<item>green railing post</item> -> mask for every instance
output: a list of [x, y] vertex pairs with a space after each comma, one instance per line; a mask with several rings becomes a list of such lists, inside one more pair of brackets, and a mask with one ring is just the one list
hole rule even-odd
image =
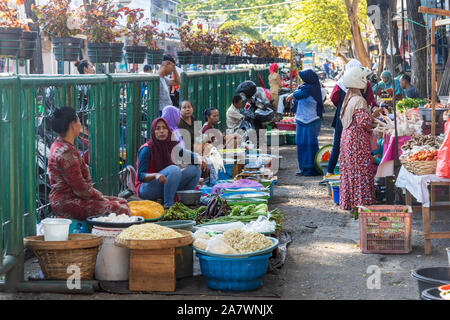
[[17, 262], [6, 275], [5, 284], [5, 288], [7, 292], [13, 292], [17, 291], [18, 282], [23, 281], [24, 275], [24, 258], [23, 235], [23, 203], [21, 198], [22, 184], [21, 164], [21, 147], [22, 143], [21, 138], [21, 112], [16, 109], [20, 104], [18, 90], [20, 82], [17, 76], [16, 78], [15, 85], [8, 88], [9, 96], [5, 101], [7, 112], [6, 117], [1, 120], [7, 122], [9, 134], [6, 139], [10, 143], [7, 147], [9, 157], [7, 158], [6, 169], [7, 180], [2, 182], [7, 185], [7, 193], [6, 197], [10, 223], [7, 226], [8, 231], [6, 233], [7, 243], [6, 254], [15, 257]]
[[[35, 133], [35, 122], [36, 108], [34, 108], [34, 93], [30, 90], [18, 90], [20, 93], [20, 105], [22, 120], [22, 159], [23, 169], [22, 171], [25, 183], [23, 185], [22, 194], [24, 198], [24, 211], [26, 215], [24, 218], [24, 232], [26, 236], [31, 236], [36, 234], [36, 201], [35, 197], [36, 187], [36, 167], [35, 162], [36, 156]], [[19, 82], [21, 87], [21, 82]]]

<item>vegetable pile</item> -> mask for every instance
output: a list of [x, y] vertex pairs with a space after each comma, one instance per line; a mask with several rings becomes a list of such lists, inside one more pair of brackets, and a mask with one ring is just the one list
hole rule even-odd
[[405, 143], [402, 147], [402, 154], [400, 158], [401, 160], [414, 161], [434, 161], [432, 160], [428, 160], [428, 157], [434, 156], [440, 148], [441, 144], [441, 140], [438, 138], [430, 135], [426, 136], [417, 135], [413, 135], [411, 139]]
[[203, 223], [208, 221], [211, 219], [217, 218], [222, 216], [226, 216], [230, 214], [231, 212], [231, 207], [227, 204], [228, 203], [219, 196], [217, 194], [209, 203], [205, 210], [204, 206], [204, 210], [200, 214], [196, 216], [195, 221], [198, 223]]
[[156, 202], [145, 200], [141, 201], [131, 201], [128, 203], [130, 210], [131, 216], [141, 216], [145, 219], [154, 219], [158, 218], [163, 214], [164, 210], [163, 206]]
[[428, 150], [429, 151], [422, 150], [424, 151], [420, 151], [414, 154], [407, 159], [407, 161], [435, 161], [437, 160], [438, 152], [437, 150], [432, 150], [434, 151]]
[[209, 223], [222, 223], [237, 222], [248, 223], [257, 220], [259, 216], [264, 216], [268, 217], [270, 221], [275, 221], [276, 225], [276, 230], [282, 230], [282, 225], [284, 218], [284, 214], [278, 209], [268, 212], [264, 213], [250, 214], [246, 215], [232, 216], [233, 215], [221, 217], [210, 220]]
[[397, 110], [399, 110], [399, 112], [403, 112], [409, 109], [419, 108], [421, 106], [426, 105], [428, 101], [423, 99], [418, 99], [404, 98], [404, 99], [397, 103]]
[[200, 213], [204, 212], [204, 211], [206, 207], [200, 207], [196, 209], [191, 209], [186, 206], [180, 202], [176, 202], [173, 206], [166, 210], [165, 211], [162, 217], [163, 222], [164, 221], [175, 220], [194, 220]]

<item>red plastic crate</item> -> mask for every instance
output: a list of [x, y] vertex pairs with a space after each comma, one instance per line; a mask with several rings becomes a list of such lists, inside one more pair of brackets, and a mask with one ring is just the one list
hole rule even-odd
[[[412, 208], [409, 206], [388, 206], [366, 206], [371, 212], [364, 212], [361, 206], [358, 210], [360, 245], [362, 253], [406, 254], [412, 252]], [[406, 210], [408, 212], [402, 212]]]
[[291, 131], [295, 131], [296, 129], [296, 123], [289, 123], [277, 122], [276, 124], [276, 128], [280, 130]]

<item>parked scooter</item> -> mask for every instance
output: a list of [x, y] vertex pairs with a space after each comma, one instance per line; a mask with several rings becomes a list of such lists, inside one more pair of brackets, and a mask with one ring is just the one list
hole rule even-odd
[[265, 128], [272, 121], [274, 117], [274, 112], [271, 108], [271, 103], [267, 99], [263, 99], [257, 96], [257, 88], [255, 83], [251, 81], [245, 81], [238, 86], [236, 90], [236, 94], [240, 94], [246, 103], [246, 107], [240, 112], [244, 115], [244, 118], [239, 125], [238, 128], [244, 131], [247, 135], [246, 140], [248, 139], [248, 133], [252, 130], [256, 131], [257, 134], [259, 130]]

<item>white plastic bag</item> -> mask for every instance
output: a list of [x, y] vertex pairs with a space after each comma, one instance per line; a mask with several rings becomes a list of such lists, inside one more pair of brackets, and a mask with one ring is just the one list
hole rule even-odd
[[233, 248], [228, 245], [224, 240], [224, 239], [223, 235], [216, 235], [209, 240], [206, 249], [206, 251], [213, 253], [220, 254], [238, 254], [238, 252]]
[[275, 221], [270, 221], [268, 217], [262, 215], [261, 214], [256, 221], [252, 221], [248, 224], [244, 226], [243, 230], [248, 232], [261, 233], [275, 232], [275, 229], [276, 225]]

